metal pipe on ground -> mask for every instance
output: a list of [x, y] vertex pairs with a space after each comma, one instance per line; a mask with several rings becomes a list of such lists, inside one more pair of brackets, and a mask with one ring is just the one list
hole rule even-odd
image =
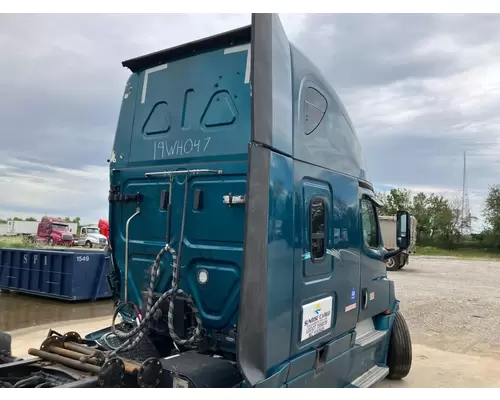
[[32, 348], [28, 349], [28, 354], [50, 361], [58, 363], [67, 367], [86, 372], [94, 373], [95, 374], [99, 374], [101, 368], [92, 364], [84, 363], [59, 355], [36, 349]]
[[98, 350], [92, 349], [78, 344], [73, 342], [64, 342], [63, 344], [64, 348], [76, 352], [86, 355], [92, 355], [97, 354], [95, 353], [100, 351]]
[[[95, 350], [85, 349], [90, 351], [86, 354], [55, 346], [50, 346], [48, 350], [51, 353], [53, 353], [76, 360], [80, 361], [83, 355], [91, 355], [95, 354]], [[132, 373], [140, 368], [141, 366], [140, 364], [136, 364], [130, 360], [126, 360], [122, 359], [125, 367], [125, 372]], [[102, 361], [97, 358], [92, 357], [85, 360], [87, 362], [94, 365], [101, 365]], [[67, 341], [64, 345], [69, 344]], [[82, 347], [80, 350], [84, 350]]]
[[[77, 352], [63, 348], [55, 346], [50, 346], [48, 350], [50, 351], [48, 352], [55, 354], [65, 357], [80, 361], [82, 364], [81, 358], [86, 355], [85, 354]], [[85, 362], [95, 365], [101, 365], [101, 362], [97, 359], [93, 357], [89, 357]]]

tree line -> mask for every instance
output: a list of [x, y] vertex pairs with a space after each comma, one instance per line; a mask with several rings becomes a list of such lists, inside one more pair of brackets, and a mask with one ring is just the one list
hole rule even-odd
[[481, 215], [484, 221], [484, 225], [479, 232], [473, 232], [469, 234], [466, 228], [478, 220], [478, 216], [470, 214], [464, 216], [462, 198], [447, 199], [440, 195], [433, 193], [427, 194], [423, 192], [413, 193], [409, 190], [404, 188], [394, 188], [387, 192], [378, 192], [377, 197], [382, 204], [380, 215], [394, 215], [399, 210], [408, 210], [417, 220], [417, 245], [441, 247], [451, 249], [461, 247], [472, 247], [495, 248], [500, 249], [500, 185], [493, 185], [488, 187], [488, 194], [482, 206]]

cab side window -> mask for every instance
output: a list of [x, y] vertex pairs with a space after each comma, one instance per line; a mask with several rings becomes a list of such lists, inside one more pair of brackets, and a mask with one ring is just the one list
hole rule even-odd
[[376, 211], [373, 202], [366, 198], [362, 198], [361, 203], [362, 231], [363, 233], [364, 245], [370, 248], [378, 248], [379, 246], [378, 224]]
[[311, 87], [308, 87], [305, 92], [304, 99], [304, 133], [307, 135], [311, 134], [321, 123], [325, 115], [327, 108], [328, 103], [325, 97], [317, 90]]

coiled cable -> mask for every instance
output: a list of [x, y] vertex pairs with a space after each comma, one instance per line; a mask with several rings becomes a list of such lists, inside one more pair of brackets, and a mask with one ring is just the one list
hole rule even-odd
[[[157, 311], [164, 301], [169, 300], [168, 317], [167, 315], [169, 335], [176, 344], [186, 346], [193, 346], [201, 339], [202, 331], [202, 322], [199, 311], [194, 301], [190, 295], [179, 288], [180, 274], [180, 263], [182, 252], [185, 224], [187, 204], [188, 184], [188, 175], [184, 183], [184, 197], [178, 256], [168, 242], [160, 251], [157, 255], [154, 262], [151, 267], [150, 280], [147, 296], [147, 303], [146, 312], [144, 316], [137, 326], [128, 332], [123, 332], [118, 330], [115, 325], [116, 319], [119, 313], [128, 303], [122, 303], [117, 306], [113, 315], [111, 328], [113, 333], [119, 338], [125, 341], [119, 346], [115, 348], [108, 354], [107, 359], [121, 352], [129, 351], [135, 348], [146, 334], [149, 322], [155, 315]], [[174, 329], [173, 317], [174, 313], [174, 302], [176, 298], [180, 298], [185, 301], [192, 311], [195, 317], [196, 323], [193, 333], [189, 338], [185, 339], [180, 338], [176, 333]], [[159, 274], [161, 261], [167, 251], [172, 256], [172, 282], [171, 289], [161, 295], [153, 305], [154, 289], [156, 280]]]

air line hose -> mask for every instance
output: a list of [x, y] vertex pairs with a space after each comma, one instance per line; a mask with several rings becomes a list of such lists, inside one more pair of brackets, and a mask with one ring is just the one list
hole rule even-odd
[[[178, 287], [180, 279], [180, 264], [182, 252], [187, 205], [188, 185], [188, 175], [184, 183], [184, 198], [180, 237], [179, 242], [178, 255], [168, 242], [160, 251], [157, 255], [154, 262], [151, 267], [150, 280], [147, 297], [147, 305], [146, 312], [144, 317], [135, 328], [128, 332], [121, 332], [116, 328], [115, 323], [117, 317], [121, 309], [125, 307], [128, 303], [122, 303], [116, 307], [112, 320], [112, 332], [119, 338], [125, 340], [121, 345], [115, 348], [108, 354], [108, 358], [113, 356], [120, 352], [129, 351], [136, 347], [142, 339], [146, 333], [149, 321], [153, 318], [158, 309], [164, 301], [169, 301], [168, 316], [168, 324], [169, 334], [174, 342], [179, 345], [186, 345], [190, 346], [194, 345], [201, 339], [202, 329], [202, 322], [199, 311], [194, 301], [190, 295]], [[184, 300], [193, 312], [196, 321], [196, 325], [193, 333], [189, 338], [185, 339], [180, 338], [176, 333], [174, 329], [173, 317], [174, 313], [174, 301], [177, 297]], [[159, 299], [153, 304], [153, 299], [155, 283], [159, 273], [161, 261], [167, 251], [172, 257], [172, 284], [170, 289], [161, 295]]]

